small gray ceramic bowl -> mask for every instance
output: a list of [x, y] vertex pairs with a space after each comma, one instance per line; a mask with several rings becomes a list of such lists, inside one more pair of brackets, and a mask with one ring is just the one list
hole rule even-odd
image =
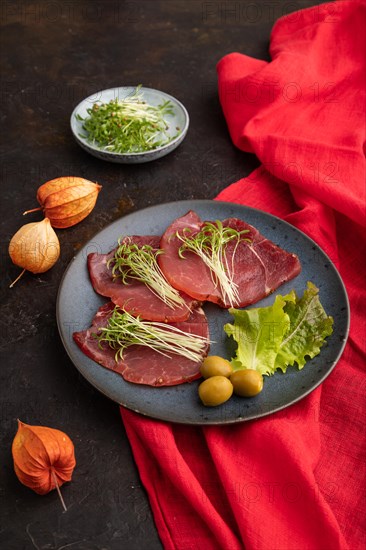
[[187, 133], [189, 125], [189, 115], [184, 105], [172, 96], [163, 92], [149, 88], [141, 87], [144, 99], [149, 105], [156, 106], [168, 100], [173, 104], [174, 115], [167, 115], [165, 118], [169, 127], [167, 132], [169, 136], [173, 138], [177, 133], [177, 128], [179, 128], [179, 135], [167, 144], [152, 150], [138, 153], [118, 153], [107, 151], [102, 147], [89, 143], [85, 137], [81, 137], [87, 133], [83, 129], [83, 122], [77, 119], [77, 115], [85, 118], [88, 114], [87, 109], [91, 108], [94, 103], [106, 103], [117, 98], [122, 99], [133, 93], [136, 87], [129, 86], [112, 88], [97, 92], [85, 99], [76, 106], [71, 116], [71, 129], [78, 144], [89, 153], [98, 158], [104, 160], [117, 163], [143, 163], [158, 159], [168, 154], [178, 147], [184, 139]]

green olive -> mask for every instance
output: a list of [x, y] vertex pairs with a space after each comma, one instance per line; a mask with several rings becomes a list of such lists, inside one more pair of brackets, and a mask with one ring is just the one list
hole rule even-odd
[[206, 406], [216, 406], [221, 404], [228, 400], [232, 396], [233, 390], [233, 385], [227, 377], [223, 376], [212, 376], [201, 383], [198, 388], [199, 396], [202, 402]]
[[253, 369], [245, 369], [236, 371], [230, 376], [230, 380], [233, 385], [235, 394], [240, 396], [247, 397], [251, 397], [256, 395], [262, 391], [263, 387], [263, 376], [257, 371]]
[[207, 356], [204, 360], [200, 369], [201, 374], [205, 379], [209, 378], [213, 376], [223, 376], [229, 378], [232, 373], [233, 373], [233, 369], [229, 361], [221, 357], [217, 356]]

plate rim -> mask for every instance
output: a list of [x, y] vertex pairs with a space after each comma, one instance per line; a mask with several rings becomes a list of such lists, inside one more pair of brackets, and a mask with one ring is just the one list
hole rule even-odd
[[[334, 263], [320, 245], [300, 229], [280, 217], [258, 208], [228, 201], [223, 201], [211, 199], [187, 199], [185, 200], [164, 202], [138, 209], [121, 216], [109, 223], [90, 237], [72, 258], [65, 269], [59, 284], [56, 301], [56, 317], [59, 335], [66, 353], [79, 374], [84, 378], [96, 389], [106, 397], [117, 404], [146, 417], [162, 421], [187, 425], [230, 425], [266, 417], [284, 409], [300, 401], [318, 388], [331, 373], [339, 361], [344, 351], [349, 337], [351, 312], [347, 289], [337, 268]], [[125, 403], [114, 399], [90, 377], [80, 370], [70, 348], [65, 342], [61, 328], [60, 311], [60, 302], [63, 283], [76, 258], [81, 255], [84, 249], [95, 237], [126, 217], [151, 210], [160, 207], [187, 205], [189, 209], [194, 209], [194, 205], [207, 206], [211, 204], [223, 205], [235, 207], [242, 207], [257, 213], [265, 215], [285, 225], [298, 232], [323, 254], [333, 269], [344, 295], [347, 316], [345, 334], [337, 354], [328, 370], [310, 387], [305, 391], [285, 404], [280, 404], [269, 411], [246, 417], [238, 417], [227, 419], [223, 421], [205, 420], [190, 421], [186, 420], [170, 420], [158, 414], [154, 415], [132, 407]], [[253, 304], [247, 307], [256, 306]]]
[[161, 90], [143, 86], [139, 89], [143, 91], [148, 91], [160, 94], [179, 106], [184, 114], [185, 120], [184, 128], [182, 129], [180, 134], [166, 144], [147, 151], [124, 153], [120, 153], [106, 150], [89, 143], [86, 139], [81, 137], [74, 131], [73, 124], [76, 114], [81, 105], [89, 99], [97, 95], [122, 89], [136, 89], [137, 86], [125, 85], [127, 86], [117, 86], [97, 91], [81, 100], [74, 108], [70, 117], [70, 128], [75, 139], [86, 147], [96, 152], [116, 157], [125, 158], [131, 157], [132, 158], [137, 159], [143, 156], [154, 154], [158, 154], [166, 150], [170, 146], [179, 145], [186, 135], [190, 124], [190, 119], [188, 111], [181, 101], [169, 94]]

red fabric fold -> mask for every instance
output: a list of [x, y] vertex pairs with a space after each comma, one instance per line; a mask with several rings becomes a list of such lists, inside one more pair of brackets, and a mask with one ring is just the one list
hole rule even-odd
[[[295, 188], [306, 189], [312, 196], [359, 223], [365, 224], [365, 165], [364, 158], [365, 136], [365, 54], [366, 48], [364, 2], [335, 2], [306, 10], [280, 19], [276, 24], [271, 36], [270, 50], [273, 61], [265, 63], [237, 53], [226, 56], [218, 64], [220, 99], [233, 142], [239, 148], [256, 154], [268, 171]], [[343, 197], [344, 185], [347, 185], [347, 201]]]
[[262, 209], [288, 221], [312, 237], [335, 262], [345, 283], [351, 304], [351, 331], [344, 354], [335, 369], [319, 388], [298, 403], [267, 417], [234, 425], [193, 427], [156, 421], [121, 408], [121, 413], [143, 484], [147, 491], [161, 539], [166, 549], [251, 550], [357, 550], [365, 547], [365, 376], [365, 320], [366, 302], [365, 279], [365, 114], [364, 71], [366, 3], [355, 0], [324, 4], [281, 18], [273, 28], [270, 47], [272, 61], [268, 63], [236, 53], [223, 58], [218, 65], [219, 94], [231, 137], [237, 147], [257, 155], [263, 165], [248, 177], [229, 186], [216, 198]]

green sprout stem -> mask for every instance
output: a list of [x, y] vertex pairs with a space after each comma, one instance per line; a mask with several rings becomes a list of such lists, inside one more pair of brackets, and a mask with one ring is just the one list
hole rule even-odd
[[[190, 251], [200, 257], [210, 270], [212, 280], [215, 288], [219, 287], [224, 300], [232, 307], [239, 301], [238, 285], [234, 282], [234, 259], [237, 247], [240, 241], [244, 240], [249, 241], [242, 236], [250, 231], [248, 230], [238, 231], [229, 227], [224, 227], [221, 221], [217, 220], [216, 222], [205, 222], [199, 232], [193, 234], [189, 227], [185, 229], [180, 233], [175, 234], [182, 243], [178, 251], [180, 258], [184, 259], [186, 252]], [[226, 245], [232, 241], [236, 241], [232, 254], [230, 263], [226, 255]]]
[[134, 317], [130, 314], [121, 310], [116, 305], [106, 327], [101, 329], [96, 335], [100, 347], [103, 348], [103, 343], [107, 343], [112, 349], [116, 351], [115, 357], [116, 361], [123, 358], [124, 351], [130, 346], [135, 345], [145, 346], [169, 358], [171, 354], [179, 355], [196, 362], [202, 359], [202, 355], [205, 350], [208, 343], [207, 338], [197, 335], [185, 332], [175, 326], [157, 322], [148, 321], [144, 321]]
[[140, 246], [132, 243], [130, 239], [125, 239], [123, 242], [119, 241], [119, 245], [113, 257], [109, 261], [108, 266], [113, 265], [112, 270], [112, 274], [114, 278], [120, 278], [123, 284], [129, 284], [129, 279], [134, 279], [142, 282], [149, 287], [151, 291], [171, 309], [184, 306], [185, 302], [177, 290], [169, 284], [159, 266], [157, 259], [158, 255], [162, 253], [161, 249], [155, 250], [150, 246], [145, 244]]
[[176, 138], [179, 132], [172, 137], [166, 132], [169, 128], [165, 116], [174, 115], [173, 106], [169, 100], [164, 102], [157, 106], [150, 105], [145, 102], [139, 85], [134, 92], [122, 100], [117, 98], [107, 103], [94, 103], [92, 107], [87, 110], [88, 116], [84, 118], [77, 114], [77, 119], [83, 122], [83, 129], [87, 132], [82, 137], [87, 139], [91, 144], [99, 146], [108, 151], [119, 153], [131, 153], [147, 151], [164, 145]]

